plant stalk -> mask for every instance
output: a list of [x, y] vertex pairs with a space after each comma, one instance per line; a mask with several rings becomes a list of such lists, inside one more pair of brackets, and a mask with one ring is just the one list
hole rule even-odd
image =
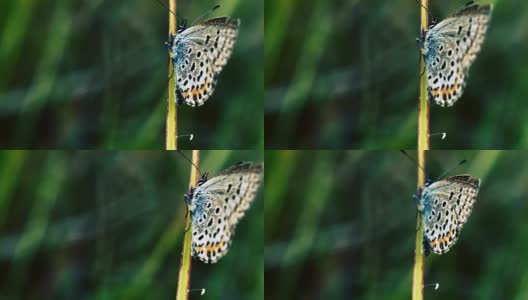
[[[425, 74], [425, 62], [424, 57], [421, 53], [420, 58], [420, 81], [418, 117], [418, 136], [417, 134], [418, 162], [419, 166], [425, 167], [425, 151], [429, 149], [429, 103], [427, 97], [427, 77]], [[423, 300], [423, 276], [424, 270], [423, 247], [422, 243], [423, 237], [423, 226], [421, 226], [421, 216], [418, 212], [416, 223], [417, 228], [420, 228], [416, 231], [415, 250], [413, 272], [412, 295], [412, 300]], [[421, 6], [421, 37], [425, 36], [429, 26], [428, 13], [428, 0], [420, 0]], [[424, 169], [418, 167], [418, 181], [417, 186], [418, 192], [418, 196], [420, 196], [425, 183], [426, 175]]]
[[[169, 66], [168, 70], [170, 78], [168, 82], [168, 99], [167, 108], [166, 131], [166, 150], [177, 150], [177, 108], [175, 96], [175, 90], [176, 72], [174, 72], [173, 60], [169, 58]], [[177, 23], [176, 16], [177, 0], [169, 0], [169, 35], [176, 35], [177, 31]]]
[[[418, 111], [418, 150], [429, 150], [430, 146], [429, 141], [429, 105], [427, 91], [427, 77], [425, 71], [425, 62], [424, 57], [421, 53], [420, 58], [420, 74], [422, 74], [420, 77], [420, 87], [419, 94], [420, 92]], [[421, 36], [425, 36], [428, 29], [428, 0], [421, 0]]]
[[[190, 227], [190, 213], [187, 213], [185, 221], [185, 229], [183, 247], [177, 287], [176, 300], [187, 300], [188, 298], [189, 285], [190, 281], [191, 261], [191, 243], [192, 231]], [[192, 163], [191, 168], [189, 188], [193, 188], [197, 185], [199, 178], [197, 167], [199, 163], [200, 150], [192, 150]]]

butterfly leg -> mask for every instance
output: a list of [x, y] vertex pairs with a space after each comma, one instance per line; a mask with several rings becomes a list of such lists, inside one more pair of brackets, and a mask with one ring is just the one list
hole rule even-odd
[[191, 205], [191, 200], [194, 194], [194, 189], [192, 186], [189, 190], [188, 194], [185, 194], [184, 197], [185, 202], [187, 205]]
[[415, 194], [412, 196], [414, 200], [416, 205], [418, 206], [419, 202], [419, 199], [417, 195]]
[[164, 43], [166, 45], [167, 49], [167, 50], [169, 53], [172, 52], [172, 47], [174, 42], [175, 36], [176, 35], [172, 34], [169, 33], [168, 41]]
[[174, 68], [172, 68], [171, 75], [169, 76], [168, 80], [169, 82], [172, 78], [174, 74]]
[[[417, 44], [420, 49], [420, 58], [423, 58], [425, 61], [425, 56], [423, 50], [423, 37], [421, 37], [416, 39]], [[419, 78], [421, 78], [425, 72], [425, 65], [419, 76]], [[423, 30], [422, 33], [423, 35]]]
[[[419, 37], [421, 38], [416, 38], [416, 40], [417, 44], [421, 51], [424, 47], [423, 46], [423, 37]], [[423, 30], [421, 34], [422, 36], [423, 32]]]
[[[186, 214], [184, 219], [185, 219], [186, 221], [189, 216], [189, 207], [191, 204], [192, 199], [194, 194], [194, 188], [192, 187], [190, 187], [188, 194], [184, 195], [184, 199], [186, 204]], [[191, 226], [189, 222], [189, 227], [186, 229], [184, 233], [185, 233], [189, 230]]]
[[[417, 227], [415, 233], [417, 233], [420, 229], [422, 225], [422, 222], [420, 222], [418, 226], [418, 229]], [[417, 209], [417, 217], [419, 212]]]
[[[419, 213], [421, 208], [419, 207], [420, 203], [420, 197], [416, 196], [418, 195], [413, 195], [413, 200], [414, 198], [416, 205], [416, 209], [417, 207], [416, 211], [417, 217]], [[418, 226], [418, 228], [416, 228], [416, 232], [418, 232], [420, 230], [422, 223], [421, 221]]]
[[[184, 220], [187, 220], [189, 213], [189, 208], [190, 207], [186, 206], [187, 210], [186, 209], [186, 214]], [[189, 222], [189, 225], [184, 232], [184, 234], [188, 232], [187, 231], [190, 229], [191, 225], [191, 222]]]
[[[425, 32], [422, 28], [420, 31], [420, 37], [415, 39], [420, 50], [421, 58], [423, 57], [423, 58], [425, 62], [424, 40], [425, 42], [426, 34], [426, 30]], [[420, 79], [425, 72], [425, 66], [419, 77]]]
[[424, 74], [426, 70], [425, 67], [424, 67], [419, 76], [419, 79], [421, 79], [421, 78]]

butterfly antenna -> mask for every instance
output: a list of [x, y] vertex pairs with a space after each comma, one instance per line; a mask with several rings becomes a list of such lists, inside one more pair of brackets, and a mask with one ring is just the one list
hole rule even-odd
[[[180, 150], [175, 150], [181, 155], [189, 162], [194, 166], [200, 175], [200, 177], [203, 177], [203, 173], [200, 170], [197, 165], [193, 163], [191, 159], [190, 159]], [[192, 138], [191, 139], [192, 141]]]
[[206, 291], [205, 288], [201, 288], [203, 289], [192, 289], [188, 290], [188, 293], [193, 292], [200, 292], [200, 295], [204, 295]]
[[401, 153], [405, 156], [412, 162], [418, 166], [423, 172], [427, 174], [424, 168], [413, 158], [404, 150], [400, 150]]
[[422, 4], [421, 4], [420, 0], [416, 0], [417, 4], [423, 8], [424, 9], [425, 9], [429, 16], [432, 21], [433, 19], [433, 24], [436, 23], [436, 18], [433, 17], [433, 16], [426, 7]]
[[434, 290], [438, 290], [440, 285], [438, 284], [440, 283], [435, 283], [431, 284], [427, 284], [423, 285], [423, 288], [432, 286], [433, 288], [434, 286]]
[[210, 14], [215, 10], [221, 7], [219, 6], [221, 5], [215, 5], [214, 7], [209, 10], [205, 13], [200, 16], [194, 21], [193, 21], [192, 25], [194, 25], [195, 24], [206, 16]]
[[475, 1], [470, 1], [464, 5], [466, 6], [464, 7], [467, 7], [475, 4]]
[[441, 135], [441, 139], [443, 140], [445, 139], [447, 135], [446, 132], [442, 132], [438, 133], [430, 134], [428, 135], [429, 137], [437, 135]]
[[457, 164], [457, 165], [448, 170], [447, 170], [440, 175], [437, 179], [438, 180], [439, 180], [447, 174], [453, 171], [453, 170], [466, 163], [468, 161], [465, 159], [461, 161]]
[[171, 10], [170, 9], [168, 6], [159, 0], [156, 0], [159, 4], [165, 8], [171, 13], [178, 19], [178, 16]]
[[185, 137], [189, 137], [189, 141], [192, 141], [194, 137], [194, 135], [192, 134], [187, 134], [183, 135], [179, 135], [175, 137], [178, 139], [179, 138]]

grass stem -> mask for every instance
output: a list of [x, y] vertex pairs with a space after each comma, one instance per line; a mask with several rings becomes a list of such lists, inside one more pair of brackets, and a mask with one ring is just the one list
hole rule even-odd
[[[169, 75], [171, 77], [168, 83], [168, 99], [167, 108], [166, 131], [166, 150], [177, 150], [177, 108], [175, 96], [175, 88], [176, 72], [173, 72], [173, 60], [169, 58]], [[169, 0], [169, 35], [176, 35], [177, 31], [176, 8], [176, 0]]]
[[[190, 281], [191, 261], [191, 243], [192, 231], [190, 227], [190, 215], [189, 212], [186, 216], [185, 225], [185, 229], [182, 255], [180, 268], [178, 278], [178, 283], [177, 287], [176, 300], [187, 300], [188, 298], [189, 285]], [[192, 150], [192, 161], [189, 187], [191, 188], [196, 186], [198, 182], [199, 178], [197, 167], [199, 163], [200, 151], [198, 150]]]
[[[430, 149], [429, 138], [429, 103], [427, 97], [427, 77], [424, 72], [425, 68], [425, 63], [423, 55], [421, 55], [420, 62], [420, 81], [418, 119], [418, 132], [417, 136], [418, 160], [418, 165], [425, 167], [425, 151]], [[413, 271], [412, 296], [412, 300], [423, 300], [423, 251], [422, 247], [423, 231], [423, 226], [421, 226], [421, 216], [417, 213], [417, 228], [415, 244], [415, 253]], [[425, 36], [429, 26], [428, 13], [428, 0], [420, 0], [421, 8], [421, 36]], [[424, 186], [426, 177], [425, 170], [418, 166], [418, 181], [417, 185], [418, 191], [418, 195], [421, 195], [421, 191]]]

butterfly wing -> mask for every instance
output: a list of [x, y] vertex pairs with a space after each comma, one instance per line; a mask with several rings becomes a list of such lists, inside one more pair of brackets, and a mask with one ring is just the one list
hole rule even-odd
[[465, 80], [466, 76], [453, 54], [453, 45], [448, 44], [452, 41], [446, 40], [437, 42], [440, 44], [444, 44], [436, 51], [438, 52], [432, 60], [435, 60], [428, 63], [427, 69], [428, 87], [428, 96], [430, 100], [441, 106], [452, 106], [461, 96], [465, 87], [466, 82]]
[[429, 249], [435, 253], [440, 254], [447, 252], [451, 246], [455, 243], [458, 236], [458, 220], [455, 213], [455, 208], [449, 200], [449, 194], [443, 181], [439, 181], [424, 189], [423, 195], [424, 209], [422, 213], [422, 221], [423, 227], [424, 253], [427, 254]]
[[429, 99], [441, 106], [451, 106], [461, 97], [469, 70], [482, 46], [488, 26], [492, 9], [491, 5], [480, 5], [471, 3], [458, 12], [443, 20], [428, 31], [425, 37], [424, 46], [428, 83], [428, 89]]
[[438, 255], [447, 252], [457, 241], [460, 230], [466, 221], [470, 213], [478, 192], [480, 181], [468, 175], [459, 175], [435, 182], [424, 189], [421, 201], [423, 206], [422, 215], [422, 220], [424, 228], [424, 254], [431, 250]]
[[456, 212], [458, 219], [458, 229], [461, 229], [462, 227], [467, 221], [477, 197], [480, 186], [480, 179], [473, 178], [468, 175], [460, 175], [447, 178], [446, 180], [453, 183], [456, 183], [458, 188], [458, 196], [455, 200]]
[[214, 263], [227, 253], [236, 225], [254, 199], [262, 180], [263, 172], [263, 164], [245, 163], [239, 163], [207, 181], [195, 189], [191, 205], [192, 229], [193, 244], [193, 256], [197, 256], [201, 261]]
[[217, 82], [217, 78], [231, 55], [238, 32], [238, 28], [240, 23], [239, 19], [230, 19], [226, 17], [207, 20], [189, 28], [178, 34], [175, 39], [175, 46], [171, 48], [174, 65], [177, 78], [176, 83], [176, 95], [177, 103], [184, 103], [190, 106], [201, 106], [212, 94]]

